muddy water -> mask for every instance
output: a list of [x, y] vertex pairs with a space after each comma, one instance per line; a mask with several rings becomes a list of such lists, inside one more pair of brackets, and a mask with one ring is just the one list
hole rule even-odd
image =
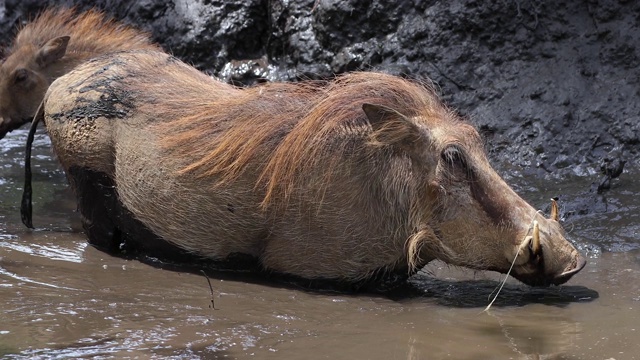
[[22, 151], [26, 130], [14, 132], [0, 146], [0, 356], [11, 358], [155, 358], [370, 359], [640, 359], [640, 180], [627, 173], [605, 197], [587, 193], [591, 182], [580, 178], [559, 183], [510, 176], [508, 180], [530, 201], [542, 208], [550, 196], [561, 195], [568, 230], [578, 246], [589, 258], [588, 266], [565, 286], [536, 290], [509, 280], [490, 312], [481, 313], [500, 278], [496, 273], [482, 273], [450, 268], [440, 263], [431, 264], [411, 280], [410, 285], [387, 296], [320, 293], [263, 282], [245, 274], [222, 274], [211, 278], [216, 309], [211, 308], [212, 297], [206, 279], [201, 275], [163, 270], [138, 262], [112, 257], [87, 245], [64, 176], [53, 159], [46, 136], [38, 134], [35, 150], [34, 221], [38, 230], [29, 232], [20, 223], [18, 206], [22, 179]]

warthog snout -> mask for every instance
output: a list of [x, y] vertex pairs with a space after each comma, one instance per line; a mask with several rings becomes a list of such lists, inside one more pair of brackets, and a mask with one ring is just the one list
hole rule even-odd
[[564, 283], [569, 280], [572, 276], [580, 271], [586, 265], [586, 261], [584, 257], [583, 257], [576, 251], [574, 255], [575, 265], [573, 268], [569, 269], [561, 274], [557, 276], [553, 279], [552, 284], [557, 285]]
[[1, 119], [0, 117], [0, 139], [2, 139], [10, 132], [14, 130], [31, 121], [31, 118], [27, 118], [18, 120], [12, 120], [11, 118], [7, 118]]
[[535, 264], [541, 268], [542, 271], [536, 272], [520, 272], [517, 270], [512, 274], [515, 278], [524, 283], [531, 286], [539, 286], [560, 285], [566, 283], [571, 277], [579, 272], [586, 264], [586, 260], [577, 251], [573, 251], [569, 256], [570, 262], [566, 268], [559, 272], [548, 272], [543, 268], [545, 263], [543, 258]]
[[516, 249], [518, 257], [514, 261], [515, 266], [512, 275], [517, 279], [528, 285], [537, 286], [559, 285], [566, 282], [586, 265], [586, 261], [564, 236], [564, 232], [558, 221], [559, 217], [556, 202], [552, 198], [552, 204], [550, 218], [546, 220], [537, 214], [537, 220], [533, 220], [522, 236], [523, 240]]

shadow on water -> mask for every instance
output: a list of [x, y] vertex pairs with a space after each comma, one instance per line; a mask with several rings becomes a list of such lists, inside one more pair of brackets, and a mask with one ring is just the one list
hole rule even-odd
[[[388, 288], [384, 286], [363, 286], [342, 283], [330, 280], [308, 280], [280, 274], [268, 273], [260, 270], [258, 265], [250, 259], [245, 259], [245, 270], [219, 268], [210, 263], [197, 267], [164, 263], [154, 259], [138, 259], [149, 265], [171, 271], [193, 273], [209, 279], [243, 282], [274, 288], [297, 290], [313, 294], [352, 296], [365, 296], [384, 298], [400, 303], [407, 304], [428, 301], [441, 306], [456, 308], [484, 308], [493, 300], [503, 280], [482, 279], [466, 280], [453, 280], [434, 277], [426, 271], [421, 271], [405, 281], [401, 281]], [[511, 278], [501, 289], [492, 307], [520, 307], [532, 304], [541, 304], [563, 308], [573, 303], [591, 302], [599, 298], [599, 292], [581, 285], [569, 285], [542, 287], [532, 287], [522, 284]], [[462, 274], [469, 271], [461, 269]]]
[[[405, 302], [422, 301], [426, 299], [431, 299], [438, 305], [461, 308], [485, 308], [496, 295], [501, 283], [493, 280], [466, 280], [454, 281], [422, 276], [417, 279], [411, 279], [407, 285], [388, 295], [393, 299]], [[559, 307], [565, 307], [573, 303], [595, 301], [599, 296], [599, 292], [583, 286], [573, 285], [554, 286], [543, 288], [535, 288], [524, 285], [507, 283], [502, 289], [491, 307], [502, 307], [523, 306], [531, 304], [541, 304]]]

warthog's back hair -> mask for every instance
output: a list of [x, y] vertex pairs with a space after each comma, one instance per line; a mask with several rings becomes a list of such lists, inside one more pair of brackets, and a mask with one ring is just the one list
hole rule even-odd
[[[361, 105], [367, 103], [390, 107], [409, 117], [418, 117], [419, 121], [431, 122], [444, 118], [455, 118], [442, 103], [429, 85], [381, 73], [356, 72], [340, 76], [332, 82], [270, 83], [241, 90], [229, 88], [227, 96], [213, 96], [208, 104], [202, 103], [195, 112], [193, 106], [187, 115], [183, 115], [160, 125], [159, 130], [163, 139], [162, 145], [168, 153], [181, 157], [188, 165], [181, 170], [182, 175], [189, 174], [204, 178], [216, 176], [216, 184], [232, 181], [241, 175], [251, 160], [268, 154], [266, 163], [262, 167], [257, 186], [265, 189], [263, 207], [276, 203], [286, 202], [290, 193], [308, 172], [321, 167], [325, 176], [331, 176], [343, 153], [360, 150], [353, 149], [354, 143], [344, 139], [349, 137], [361, 139], [371, 131]], [[357, 141], [355, 146], [363, 146], [367, 142]]]

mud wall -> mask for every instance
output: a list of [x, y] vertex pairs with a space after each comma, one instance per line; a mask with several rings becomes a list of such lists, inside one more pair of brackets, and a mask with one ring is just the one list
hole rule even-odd
[[640, 106], [640, 2], [605, 0], [540, 1], [510, 0], [397, 1], [375, 0], [107, 0], [73, 1], [7, 0], [0, 7], [0, 42], [8, 45], [17, 26], [46, 5], [74, 5], [83, 9], [95, 6], [124, 21], [150, 31], [165, 49], [202, 70], [239, 84], [250, 84], [259, 81], [292, 81], [309, 78], [326, 78], [345, 71], [374, 69], [419, 79], [431, 78], [438, 86], [445, 101], [476, 124], [486, 140], [491, 159], [503, 172], [552, 178], [575, 174], [598, 178], [602, 162], [626, 160], [628, 169], [638, 169]]

